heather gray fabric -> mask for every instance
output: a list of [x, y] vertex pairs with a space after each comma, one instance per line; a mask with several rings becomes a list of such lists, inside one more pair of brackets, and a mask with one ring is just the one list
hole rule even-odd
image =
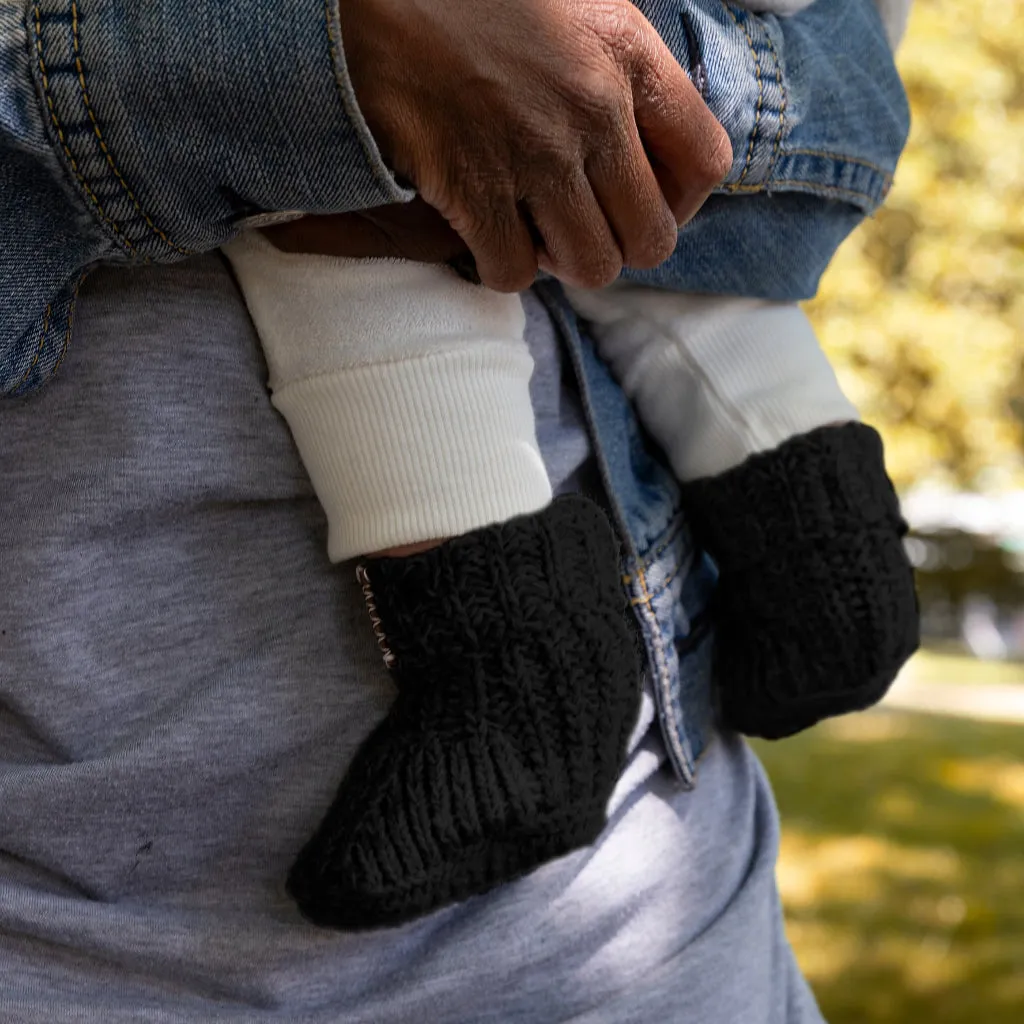
[[[385, 711], [392, 694], [349, 566], [332, 568], [326, 558], [325, 524], [282, 421], [269, 404], [258, 344], [222, 262], [210, 257], [172, 268], [97, 274], [82, 299], [76, 338], [57, 382], [37, 397], [0, 405], [0, 1021], [4, 1024], [246, 1024], [264, 1022], [585, 1022], [674, 1021], [714, 1024], [794, 1024], [821, 1020], [784, 939], [773, 873], [778, 839], [774, 805], [759, 766], [740, 740], [718, 737], [706, 755], [695, 792], [679, 791], [666, 770], [648, 702], [633, 758], [616, 794], [613, 821], [597, 846], [547, 866], [531, 877], [402, 929], [355, 937], [319, 931], [300, 919], [281, 887], [288, 865], [317, 823], [358, 744]], [[542, 449], [555, 482], [571, 488], [592, 472], [578, 408], [562, 381], [556, 340], [543, 307], [529, 297], [530, 342], [539, 365], [533, 387]]]

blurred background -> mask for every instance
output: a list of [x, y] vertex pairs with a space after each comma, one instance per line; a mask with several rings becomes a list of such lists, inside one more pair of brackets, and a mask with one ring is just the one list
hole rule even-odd
[[905, 671], [882, 708], [821, 727], [793, 741], [757, 745], [777, 791], [784, 825], [780, 878], [790, 937], [830, 1024], [1006, 1024], [1024, 1021], [1024, 0], [918, 0], [899, 60], [916, 121], [888, 204], [843, 247], [809, 309], [848, 393], [886, 440], [889, 464], [913, 530], [908, 549], [918, 570], [926, 646]]

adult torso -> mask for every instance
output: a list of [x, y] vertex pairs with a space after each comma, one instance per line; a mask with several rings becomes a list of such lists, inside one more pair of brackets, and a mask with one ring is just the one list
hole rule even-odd
[[[491, 894], [397, 931], [351, 936], [319, 931], [300, 919], [282, 889], [287, 867], [322, 815], [355, 749], [385, 711], [392, 696], [350, 567], [328, 564], [323, 519], [285, 427], [270, 405], [258, 344], [223, 264], [212, 256], [178, 268], [98, 275], [82, 301], [75, 340], [58, 381], [37, 397], [0, 406], [0, 978], [0, 1020], [22, 1022], [410, 1021], [554, 1021], [592, 1012], [592, 1019], [797, 1020], [786, 1008], [806, 999], [771, 908], [774, 819], [760, 772], [741, 743], [719, 739], [705, 757], [697, 791], [682, 792], [663, 769], [657, 728], [645, 731], [617, 793], [611, 825], [600, 843]], [[527, 300], [536, 372], [532, 388], [542, 450], [555, 483], [570, 488], [589, 475], [590, 446], [570, 387], [563, 382], [557, 337], [539, 302]]]

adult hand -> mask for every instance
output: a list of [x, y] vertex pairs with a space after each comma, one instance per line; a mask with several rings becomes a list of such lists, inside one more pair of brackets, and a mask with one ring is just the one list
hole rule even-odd
[[627, 0], [340, 0], [345, 57], [358, 102], [385, 158], [469, 245], [483, 283], [501, 291], [518, 291], [532, 284], [539, 265], [572, 285], [598, 288], [617, 278], [623, 264], [640, 268], [656, 266], [673, 252], [678, 226], [693, 216], [732, 163], [728, 137], [650, 24]]
[[306, 217], [263, 229], [264, 233], [277, 248], [287, 252], [320, 254], [351, 258], [390, 258], [440, 264], [448, 262], [467, 253], [467, 245], [444, 218], [418, 196], [410, 202], [386, 206], [355, 213]]

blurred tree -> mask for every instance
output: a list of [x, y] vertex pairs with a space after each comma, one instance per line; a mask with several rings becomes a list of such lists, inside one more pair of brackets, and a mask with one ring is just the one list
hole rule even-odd
[[900, 60], [914, 115], [912, 135], [885, 208], [847, 241], [823, 280], [819, 296], [807, 306], [849, 395], [886, 438], [890, 471], [901, 489], [928, 476], [974, 487], [1024, 485], [1024, 0], [917, 0]]

